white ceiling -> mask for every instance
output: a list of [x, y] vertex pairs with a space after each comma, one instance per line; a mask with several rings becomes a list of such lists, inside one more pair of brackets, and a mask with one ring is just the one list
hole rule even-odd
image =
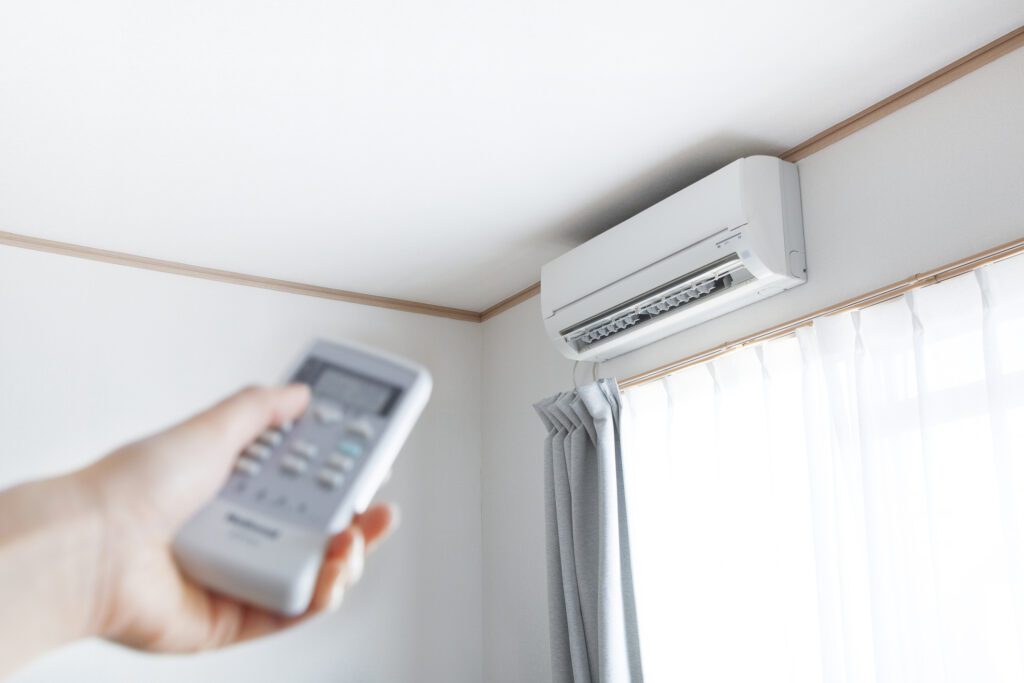
[[536, 281], [542, 263], [738, 156], [781, 151], [1024, 23], [1022, 0], [812, 0], [669, 2], [413, 0], [314, 1], [18, 1], [0, 2], [0, 230], [273, 277], [478, 310]]

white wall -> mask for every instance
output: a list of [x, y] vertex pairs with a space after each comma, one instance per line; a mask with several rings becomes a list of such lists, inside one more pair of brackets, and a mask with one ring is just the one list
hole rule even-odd
[[[1018, 50], [799, 163], [810, 280], [803, 286], [602, 365], [600, 375], [624, 377], [742, 336], [998, 244], [1024, 236], [1024, 50]], [[529, 405], [552, 392], [570, 387], [571, 363], [559, 357], [544, 336], [536, 297], [484, 324], [483, 512], [484, 678], [488, 683], [547, 680], [550, 676], [547, 628], [541, 455], [542, 427]], [[578, 369], [581, 383], [590, 375], [590, 365]]]
[[248, 382], [276, 382], [313, 336], [351, 338], [414, 358], [433, 370], [434, 396], [379, 497], [396, 501], [403, 507], [402, 528], [368, 562], [367, 573], [338, 613], [302, 626], [285, 635], [194, 658], [144, 656], [101, 642], [80, 643], [46, 657], [14, 677], [17, 683], [69, 680], [108, 681], [438, 681], [471, 682], [480, 680], [481, 648], [479, 440], [480, 436], [480, 327], [471, 324], [137, 270], [0, 246], [0, 482], [0, 486], [80, 466], [121, 443], [168, 424]]

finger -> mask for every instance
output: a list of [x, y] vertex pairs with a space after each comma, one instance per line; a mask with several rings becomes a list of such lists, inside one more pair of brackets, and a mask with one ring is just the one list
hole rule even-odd
[[[151, 450], [156, 456], [147, 459], [149, 468], [160, 475], [156, 490], [171, 494], [152, 506], [162, 510], [169, 529], [175, 529], [213, 495], [223, 482], [241, 450], [254, 440], [265, 428], [293, 420], [300, 416], [309, 403], [310, 393], [308, 386], [297, 384], [281, 387], [256, 387], [244, 389], [165, 433], [152, 438]], [[182, 467], [183, 456], [188, 458], [188, 467]]]
[[[350, 527], [358, 527], [362, 533], [367, 549], [371, 550], [381, 541], [397, 529], [400, 519], [399, 509], [396, 505], [388, 503], [379, 503], [372, 506], [365, 512], [355, 516]], [[327, 549], [326, 555], [328, 559], [339, 554], [346, 543], [343, 532], [333, 538]]]
[[364, 564], [365, 540], [362, 532], [358, 527], [353, 525], [333, 538], [331, 544], [331, 554], [326, 556], [321, 568], [312, 600], [306, 616], [313, 615], [328, 609], [333, 610], [339, 606], [345, 590], [356, 582], [360, 578]]
[[388, 504], [377, 504], [362, 514], [357, 516], [346, 530], [333, 537], [328, 545], [324, 560], [307, 616], [329, 609], [336, 609], [346, 589], [359, 580], [363, 570], [365, 553], [371, 550], [396, 528], [399, 518], [398, 507]]
[[309, 609], [302, 616], [289, 618], [279, 616], [201, 589], [194, 590], [193, 599], [205, 604], [199, 611], [205, 618], [205, 641], [223, 645], [259, 637], [287, 628], [311, 616], [338, 607], [347, 589], [356, 582], [361, 574], [366, 550], [370, 537], [377, 544], [397, 527], [398, 514], [396, 506], [385, 504], [378, 504], [356, 517], [348, 528], [331, 539]]
[[206, 589], [190, 581], [182, 583], [182, 593], [178, 611], [172, 619], [166, 621], [156, 630], [129, 638], [118, 634], [109, 635], [113, 640], [135, 648], [158, 652], [191, 652], [221, 647], [273, 633], [288, 625], [288, 619]]
[[139, 497], [141, 513], [150, 515], [164, 533], [172, 533], [205, 502], [214, 495], [223, 482], [241, 450], [269, 425], [277, 425], [299, 417], [310, 402], [310, 389], [299, 384], [282, 387], [244, 389], [201, 413], [167, 430], [125, 447], [92, 465], [82, 476], [96, 488], [98, 501], [117, 500], [127, 491], [139, 490], [145, 493]]
[[182, 426], [206, 433], [228, 452], [236, 453], [269, 426], [277, 426], [295, 419], [301, 415], [308, 405], [310, 398], [310, 388], [303, 384], [293, 384], [281, 387], [249, 387], [238, 392], [188, 421]]
[[210, 636], [207, 642], [215, 647], [221, 647], [269, 635], [285, 628], [289, 622], [287, 618], [220, 595], [211, 595], [211, 613]]

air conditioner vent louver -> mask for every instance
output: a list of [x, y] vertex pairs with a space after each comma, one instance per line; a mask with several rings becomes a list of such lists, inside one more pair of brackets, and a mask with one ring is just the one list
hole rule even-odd
[[742, 262], [735, 254], [708, 265], [697, 274], [692, 273], [653, 292], [649, 292], [613, 312], [607, 312], [598, 319], [593, 319], [563, 332], [563, 339], [576, 349], [581, 350], [603, 340], [649, 321], [667, 312], [680, 309], [714, 293], [728, 289], [735, 281], [747, 281], [751, 277], [743, 266]]

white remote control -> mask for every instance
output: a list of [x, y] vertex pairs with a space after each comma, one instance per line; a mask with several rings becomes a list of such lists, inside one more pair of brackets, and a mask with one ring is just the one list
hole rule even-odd
[[348, 526], [354, 514], [364, 511], [388, 474], [394, 460], [430, 396], [433, 381], [425, 369], [411, 362], [361, 347], [319, 341], [299, 363], [288, 381], [307, 383], [312, 389], [311, 403], [305, 414], [291, 425], [268, 429], [241, 453], [234, 471], [217, 496], [184, 525], [173, 542], [174, 556], [184, 571], [206, 587], [289, 617], [304, 612], [309, 605], [329, 538]]

